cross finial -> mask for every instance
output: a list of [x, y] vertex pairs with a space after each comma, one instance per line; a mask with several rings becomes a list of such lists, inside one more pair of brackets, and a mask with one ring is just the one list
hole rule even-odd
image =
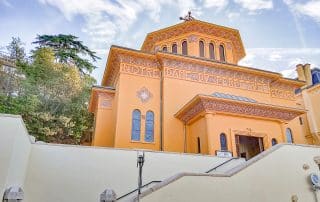
[[195, 20], [195, 18], [191, 15], [191, 11], [188, 11], [188, 13], [185, 17], [181, 17], [179, 18], [180, 20], [189, 21]]

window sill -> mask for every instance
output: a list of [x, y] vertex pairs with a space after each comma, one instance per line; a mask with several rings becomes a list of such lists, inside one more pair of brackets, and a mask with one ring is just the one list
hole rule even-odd
[[132, 140], [129, 142], [134, 143], [147, 144], [157, 144], [155, 142], [151, 142], [141, 141], [136, 141]]

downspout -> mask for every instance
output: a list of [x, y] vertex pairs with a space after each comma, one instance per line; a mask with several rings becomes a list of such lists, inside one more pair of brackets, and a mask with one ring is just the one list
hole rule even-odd
[[163, 151], [163, 72], [160, 68], [160, 151]]
[[183, 126], [184, 140], [184, 153], [187, 153], [187, 139], [186, 126], [186, 122], [183, 122], [184, 126]]

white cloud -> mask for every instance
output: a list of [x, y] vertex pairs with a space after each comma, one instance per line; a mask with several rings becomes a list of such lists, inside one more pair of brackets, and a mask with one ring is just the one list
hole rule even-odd
[[319, 23], [320, 23], [320, 0], [312, 0], [303, 4], [290, 2], [287, 2], [293, 9], [301, 15], [305, 15], [311, 17]]
[[274, 52], [270, 54], [269, 59], [271, 61], [279, 61], [281, 58], [282, 60], [282, 58], [281, 54], [277, 53], [278, 52]]
[[201, 15], [201, 7], [196, 4], [195, 0], [178, 0], [174, 1], [158, 0], [139, 0], [135, 1], [129, 0], [119, 0], [115, 1], [111, 0], [81, 0], [83, 1], [75, 0], [38, 0], [39, 2], [56, 7], [70, 22], [76, 16], [82, 16], [85, 22], [81, 30], [87, 34], [88, 34], [92, 42], [93, 49], [106, 49], [115, 39], [118, 34], [126, 32], [138, 19], [138, 15], [143, 13], [148, 16], [155, 22], [159, 22], [160, 18], [160, 13], [163, 6], [168, 5], [173, 6], [178, 9], [181, 15], [185, 15], [191, 9], [196, 17]]
[[204, 7], [207, 8], [216, 8], [221, 9], [227, 6], [229, 2], [228, 0], [204, 0]]
[[293, 68], [291, 69], [282, 70], [281, 73], [284, 77], [291, 78], [296, 78], [297, 77], [297, 73], [295, 69]]
[[320, 63], [319, 57], [320, 53], [320, 48], [254, 48], [250, 49], [250, 48], [246, 50], [247, 56], [239, 62], [240, 65], [249, 66], [260, 69], [272, 71], [282, 73], [285, 77], [294, 78], [296, 77], [295, 69], [297, 64], [303, 64], [310, 63], [312, 68], [315, 67], [319, 67]]
[[231, 21], [238, 18], [239, 16], [240, 18], [240, 13], [238, 12], [228, 12], [227, 16], [230, 21], [231, 19]]
[[262, 10], [266, 10], [271, 9], [273, 8], [273, 4], [272, 0], [234, 0], [234, 2], [238, 4], [242, 7], [250, 11], [250, 14], [255, 14], [256, 11]]
[[256, 54], [253, 52], [247, 51], [246, 55], [239, 63], [239, 65], [246, 66], [252, 66], [254, 65], [255, 57], [256, 59]]

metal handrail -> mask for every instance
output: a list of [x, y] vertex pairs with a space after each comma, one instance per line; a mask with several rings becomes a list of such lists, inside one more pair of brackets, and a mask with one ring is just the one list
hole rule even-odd
[[[205, 172], [205, 173], [209, 173], [224, 165], [233, 160], [238, 159], [240, 158], [236, 158], [234, 157], [230, 159], [229, 159], [226, 161], [225, 161], [217, 166], [216, 166]], [[117, 198], [117, 200], [121, 199], [139, 190], [137, 189], [139, 188], [135, 189], [129, 192], [128, 193], [121, 196]], [[151, 181], [146, 184], [145, 184], [140, 188], [143, 188], [153, 183], [159, 183], [163, 181]]]
[[[137, 189], [139, 188], [135, 189], [130, 192], [128, 192], [128, 193], [121, 196], [117, 198], [117, 200], [121, 199], [139, 190]], [[153, 183], [159, 183], [163, 181], [151, 181], [141, 187], [142, 188], [149, 185]]]
[[220, 167], [224, 165], [233, 160], [238, 159], [240, 158], [236, 158], [234, 157], [230, 159], [229, 159], [226, 161], [225, 161], [217, 166], [214, 166], [216, 167], [209, 169], [211, 170], [209, 170], [204, 173], [209, 173], [213, 171], [214, 170], [215, 170]]

